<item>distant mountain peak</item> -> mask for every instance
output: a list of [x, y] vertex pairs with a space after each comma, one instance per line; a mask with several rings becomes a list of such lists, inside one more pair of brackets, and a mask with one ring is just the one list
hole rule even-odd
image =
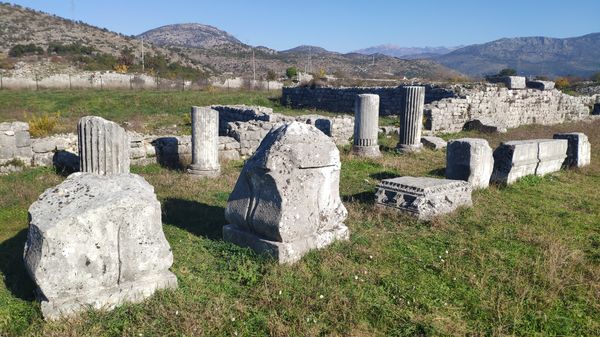
[[137, 36], [148, 40], [157, 45], [164, 46], [179, 46], [197, 48], [210, 48], [228, 45], [237, 45], [243, 47], [247, 46], [230, 34], [213, 26], [197, 23], [181, 23], [162, 26], [145, 32]]
[[403, 47], [393, 44], [383, 44], [353, 51], [356, 53], [368, 55], [375, 54], [382, 54], [384, 55], [402, 58], [429, 58], [436, 55], [440, 55], [448, 53], [460, 47], [428, 47], [430, 46], [422, 47]]

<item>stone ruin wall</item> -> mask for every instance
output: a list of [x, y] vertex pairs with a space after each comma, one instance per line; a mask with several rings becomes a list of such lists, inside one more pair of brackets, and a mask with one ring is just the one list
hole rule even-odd
[[[282, 91], [281, 104], [295, 108], [314, 108], [327, 111], [353, 113], [355, 97], [359, 94], [377, 94], [380, 98], [380, 115], [398, 115], [402, 104], [401, 97], [402, 86], [397, 87], [346, 87], [336, 88], [284, 87]], [[456, 93], [451, 89], [435, 85], [426, 84], [425, 104], [449, 97], [456, 97]]]
[[[346, 145], [353, 134], [354, 119], [348, 116], [330, 117], [311, 115], [292, 117], [274, 113], [271, 108], [238, 105], [236, 106], [213, 106], [220, 114], [219, 156], [220, 160], [235, 160], [252, 155], [264, 137], [273, 126], [286, 122], [297, 121], [314, 125], [332, 138], [337, 145]], [[77, 134], [58, 134], [43, 138], [30, 138], [28, 124], [23, 122], [13, 122], [11, 123], [0, 123], [0, 173], [5, 173], [21, 169], [14, 161], [17, 160], [26, 166], [51, 166], [72, 167], [79, 164]], [[191, 161], [191, 136], [174, 136], [146, 135], [128, 131], [130, 142], [130, 157], [132, 165], [145, 165], [156, 163], [168, 167], [177, 168]]]
[[544, 91], [533, 89], [510, 90], [502, 86], [488, 85], [482, 88], [462, 90], [459, 98], [447, 98], [434, 102], [425, 105], [425, 128], [435, 133], [457, 132], [462, 130], [467, 121], [480, 120], [483, 124], [505, 128], [515, 128], [522, 125], [533, 124], [549, 125], [581, 120], [590, 116], [590, 108], [595, 100], [594, 96], [571, 96], [554, 89]]

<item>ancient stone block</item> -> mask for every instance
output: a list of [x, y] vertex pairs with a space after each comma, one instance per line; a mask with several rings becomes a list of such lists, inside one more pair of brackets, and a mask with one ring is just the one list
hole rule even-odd
[[551, 90], [555, 88], [555, 82], [549, 81], [535, 80], [531, 80], [533, 81], [527, 81], [527, 87], [544, 91], [545, 90]]
[[192, 163], [188, 171], [191, 175], [206, 177], [217, 177], [220, 173], [219, 154], [218, 150], [219, 142], [219, 112], [209, 107], [197, 107], [193, 106], [191, 111], [192, 119], [192, 136], [191, 140], [192, 146]]
[[16, 147], [20, 148], [23, 147], [29, 147], [31, 146], [31, 142], [30, 135], [29, 131], [23, 130], [24, 131], [19, 131], [15, 132], [15, 139]]
[[281, 263], [294, 263], [310, 250], [324, 247], [336, 240], [348, 239], [349, 235], [348, 228], [342, 223], [348, 214], [339, 197], [339, 179], [341, 164], [338, 150], [333, 141], [313, 126], [296, 122], [276, 127], [268, 133], [253, 156], [246, 162], [228, 202], [224, 216], [230, 224], [223, 228], [223, 239], [239, 245], [249, 247], [258, 252], [272, 255]]
[[130, 160], [129, 149], [130, 143], [128, 134], [125, 130], [115, 123], [96, 116], [87, 116], [80, 119], [78, 123], [78, 137], [80, 164], [81, 171], [107, 175], [121, 173], [128, 173], [130, 168]]
[[563, 164], [568, 167], [581, 167], [589, 165], [591, 161], [591, 145], [589, 141], [587, 136], [582, 133], [575, 132], [571, 133], [562, 133], [554, 134], [553, 139], [565, 139], [568, 141], [567, 158]]
[[451, 140], [448, 144], [446, 155], [446, 169], [445, 176], [449, 179], [463, 180], [469, 182], [473, 188], [488, 188], [494, 165], [493, 151], [485, 139], [467, 138], [459, 139]]
[[378, 187], [376, 194], [376, 205], [382, 207], [388, 208], [415, 216], [420, 219], [428, 220], [436, 216], [452, 212], [461, 206], [472, 206], [472, 202], [471, 198], [472, 188], [467, 182], [458, 180], [440, 179], [425, 177], [415, 177], [406, 176], [382, 180]]
[[526, 87], [526, 78], [521, 76], [506, 76], [505, 79], [505, 83], [508, 89], [514, 90], [515, 89], [525, 89]]
[[542, 176], [548, 173], [559, 171], [567, 157], [568, 141], [564, 139], [543, 139], [538, 141], [538, 155], [539, 163], [536, 169], [536, 175]]
[[58, 186], [47, 189], [29, 209], [30, 222], [24, 257], [26, 269], [37, 286], [42, 313], [46, 319], [54, 319], [87, 310], [88, 306], [98, 309], [110, 309], [126, 301], [137, 302], [151, 295], [158, 289], [176, 287], [177, 279], [169, 270], [173, 260], [171, 251], [162, 230], [160, 205], [151, 186], [142, 177], [132, 174], [118, 174], [107, 176], [89, 173], [74, 173]]
[[537, 139], [532, 140], [527, 140], [503, 142], [494, 152], [494, 168], [491, 180], [498, 183], [505, 184], [510, 184], [522, 177], [533, 174], [542, 176], [548, 173], [558, 171], [567, 156], [567, 140]]
[[522, 140], [520, 141], [514, 141], [504, 142], [493, 152], [494, 162], [494, 169], [492, 174], [491, 181], [503, 184], [511, 184], [520, 178], [528, 175], [532, 175], [536, 173], [536, 169], [539, 162], [538, 155], [538, 144], [537, 140]]
[[443, 149], [447, 147], [447, 142], [441, 138], [440, 137], [430, 136], [424, 136], [422, 137], [421, 138], [421, 143], [426, 147], [435, 150]]

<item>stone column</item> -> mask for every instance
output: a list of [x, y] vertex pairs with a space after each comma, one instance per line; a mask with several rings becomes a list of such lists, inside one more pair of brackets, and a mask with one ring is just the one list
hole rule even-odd
[[115, 123], [96, 116], [87, 116], [80, 119], [78, 123], [78, 142], [80, 165], [80, 171], [106, 175], [130, 172], [129, 137], [124, 129]]
[[354, 141], [352, 152], [358, 156], [373, 157], [377, 157], [381, 155], [378, 144], [378, 128], [379, 106], [379, 96], [375, 94], [360, 94], [356, 96], [355, 103]]
[[425, 86], [406, 86], [402, 88], [403, 96], [403, 105], [400, 114], [400, 121], [399, 142], [397, 146], [398, 151], [403, 152], [414, 152], [418, 151], [422, 148], [421, 139], [422, 120], [423, 116], [425, 92]]
[[218, 157], [219, 129], [219, 112], [209, 107], [197, 107], [193, 106], [191, 111], [192, 123], [192, 163], [187, 172], [193, 175], [211, 177], [217, 177], [220, 173], [220, 166]]

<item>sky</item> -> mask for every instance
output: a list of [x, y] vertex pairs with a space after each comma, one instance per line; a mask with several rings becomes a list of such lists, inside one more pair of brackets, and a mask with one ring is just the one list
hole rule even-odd
[[160, 26], [178, 23], [197, 23], [208, 24], [226, 31], [245, 43], [283, 50], [302, 45], [320, 46], [332, 51], [345, 52], [382, 44], [394, 44], [404, 47], [453, 46], [483, 43], [505, 37], [535, 36], [572, 37], [600, 31], [600, 0], [407, 0], [361, 0], [305, 0], [301, 1], [271, 0], [171, 0], [167, 1], [133, 0], [26, 0], [10, 2], [27, 7], [75, 20], [80, 20], [93, 25], [128, 35], [135, 35]]

